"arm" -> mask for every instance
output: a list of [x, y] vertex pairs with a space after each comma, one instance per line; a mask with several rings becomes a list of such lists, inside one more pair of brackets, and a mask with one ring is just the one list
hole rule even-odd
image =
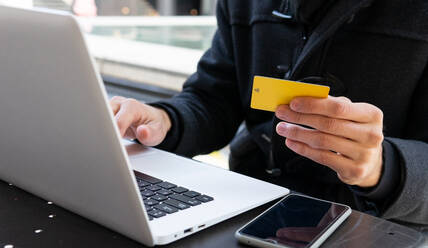
[[399, 138], [389, 137], [384, 138], [395, 148], [397, 162], [401, 165], [402, 175], [402, 181], [396, 196], [391, 196], [391, 203], [383, 212], [383, 217], [389, 219], [393, 219], [411, 223], [428, 225], [428, 129], [428, 106], [427, 102], [428, 96], [428, 67], [427, 67], [413, 96], [413, 101], [408, 113], [407, 124], [403, 137]]
[[[287, 138], [287, 146], [297, 153], [329, 167], [337, 172], [340, 179], [345, 183], [363, 187], [359, 189], [353, 186], [354, 192], [376, 203], [381, 213], [382, 217], [417, 224], [428, 224], [428, 164], [428, 108], [425, 102], [428, 96], [428, 86], [421, 82], [412, 97], [413, 101], [408, 113], [407, 126], [399, 138], [389, 137], [383, 139], [382, 130], [382, 115], [379, 109], [370, 104], [360, 103], [352, 103], [347, 99], [330, 97], [326, 99], [302, 98], [293, 100], [290, 105], [278, 108], [276, 115], [281, 119], [287, 122], [302, 124], [314, 128], [314, 130], [308, 129], [291, 124], [283, 123], [278, 125], [277, 132]], [[428, 81], [428, 71], [426, 71], [420, 82]], [[296, 100], [300, 101], [300, 108], [294, 107]]]
[[239, 94], [233, 55], [231, 32], [224, 1], [219, 1], [217, 11], [218, 29], [213, 39], [212, 46], [203, 56], [199, 62], [197, 72], [190, 77], [184, 84], [183, 91], [171, 99], [146, 105], [135, 100], [121, 97], [115, 97], [110, 101], [121, 135], [127, 138], [136, 139], [144, 145], [153, 146], [187, 156], [206, 153], [224, 146], [232, 139], [243, 118], [243, 114]]
[[243, 112], [241, 106], [238, 90], [232, 47], [231, 33], [230, 26], [228, 22], [227, 11], [224, 3], [220, 0], [217, 10], [218, 29], [213, 39], [212, 46], [203, 56], [199, 62], [197, 72], [190, 77], [185, 83], [182, 92], [171, 99], [153, 104], [152, 105], [166, 110], [171, 118], [172, 122], [172, 128], [164, 141], [159, 147], [172, 151], [181, 155], [192, 156], [197, 154], [206, 153], [224, 146], [232, 139], [236, 131], [243, 119]]

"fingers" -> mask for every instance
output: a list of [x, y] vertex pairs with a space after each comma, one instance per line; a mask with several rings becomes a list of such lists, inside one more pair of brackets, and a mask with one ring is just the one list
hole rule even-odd
[[301, 142], [292, 140], [290, 139], [286, 139], [286, 146], [291, 150], [300, 155], [308, 158], [318, 163], [329, 167], [341, 175], [345, 175], [346, 179], [348, 177], [347, 173], [347, 169], [352, 167], [352, 160], [341, 155], [325, 150], [321, 150], [313, 148], [308, 145]]
[[128, 139], [133, 139], [137, 138], [142, 144], [149, 146], [154, 146], [160, 144], [163, 140], [171, 127], [171, 122], [167, 113], [163, 110], [146, 105], [134, 99], [121, 97], [113, 97], [110, 102], [112, 110], [115, 115], [116, 122], [121, 136]]
[[[121, 136], [124, 137], [127, 131], [135, 121], [135, 116], [133, 112], [132, 111], [131, 113], [132, 109], [122, 106], [115, 116], [116, 122]], [[128, 135], [129, 137], [129, 133], [128, 131]]]
[[114, 96], [110, 101], [109, 103], [114, 115], [119, 111], [121, 103], [125, 100], [126, 100], [126, 98], [119, 96]]
[[[383, 127], [383, 112], [373, 105], [365, 103], [353, 103], [345, 97], [329, 97], [325, 99], [321, 99], [306, 97], [300, 97], [294, 99], [289, 106], [280, 106], [275, 113], [278, 118], [295, 124], [280, 123], [277, 127], [277, 133], [287, 138], [286, 146], [296, 153], [333, 169], [338, 175], [339, 179], [348, 184], [364, 187], [370, 187], [376, 185], [379, 181], [383, 166], [382, 157]], [[302, 125], [314, 128], [314, 130], [299, 126]]]
[[345, 156], [354, 160], [359, 159], [360, 155], [360, 152], [355, 142], [345, 138], [324, 133], [317, 130], [309, 129], [292, 124], [284, 122], [280, 122], [276, 128], [277, 133], [282, 136], [292, 140], [304, 143], [313, 148], [321, 150], [332, 151], [337, 152]]
[[[291, 150], [300, 155], [310, 159], [318, 163], [326, 166], [330, 168], [336, 172], [340, 180], [349, 185], [358, 185], [362, 187], [370, 187], [376, 185], [380, 173], [381, 167], [378, 167], [376, 172], [373, 168], [367, 166], [367, 162], [362, 161], [354, 161], [339, 154], [330, 151], [315, 149], [304, 143], [296, 141], [290, 139], [286, 139], [286, 146]], [[377, 156], [381, 156], [380, 152]]]
[[161, 142], [164, 138], [156, 129], [154, 125], [141, 125], [137, 127], [136, 132], [136, 138], [143, 144], [147, 146], [155, 146], [161, 143]]
[[383, 118], [383, 114], [381, 110], [370, 104], [364, 103], [352, 103], [348, 98], [342, 97], [334, 97], [330, 96], [324, 99], [309, 97], [298, 97], [292, 100], [290, 104], [290, 108], [294, 111], [302, 113], [310, 114], [314, 114], [326, 116], [339, 119], [349, 120], [362, 123], [375, 122], [381, 121]]
[[132, 126], [131, 127], [127, 129], [123, 137], [123, 138], [128, 139], [130, 139], [131, 140], [136, 138], [136, 128]]
[[141, 124], [141, 117], [143, 116], [143, 112], [139, 106], [141, 103], [134, 99], [124, 99], [120, 104], [119, 109], [116, 114], [115, 117], [119, 130], [121, 136], [132, 139], [135, 138], [135, 127]]
[[296, 112], [290, 109], [290, 107], [286, 105], [280, 105], [276, 112], [276, 116], [280, 119], [288, 122], [308, 126], [323, 132], [330, 134], [347, 138], [365, 144], [376, 144], [380, 141], [383, 140], [381, 126], [375, 126], [365, 123], [361, 124], [353, 121], [332, 118], [321, 115], [313, 114], [307, 114]]
[[367, 165], [382, 153], [376, 147], [370, 148], [365, 147], [353, 141], [340, 137], [309, 129], [292, 124], [282, 122], [277, 125], [277, 130], [278, 134], [286, 138], [286, 146], [298, 154], [308, 158], [318, 163], [329, 167], [333, 170], [337, 172], [339, 179], [348, 184], [364, 184], [368, 183], [372, 184], [376, 179], [373, 172], [373, 167]]

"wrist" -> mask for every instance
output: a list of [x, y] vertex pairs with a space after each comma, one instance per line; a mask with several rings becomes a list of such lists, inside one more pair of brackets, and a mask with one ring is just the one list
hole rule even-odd
[[172, 126], [172, 123], [170, 118], [167, 112], [163, 109], [157, 108], [159, 110], [162, 117], [162, 122], [165, 129], [163, 129], [167, 132], [165, 133], [169, 132]]
[[381, 204], [383, 210], [391, 201], [393, 201], [402, 184], [402, 173], [403, 167], [400, 161], [399, 153], [393, 145], [388, 141], [384, 139], [383, 146], [383, 161], [381, 177], [378, 183], [373, 187], [365, 188], [357, 186], [351, 186], [351, 190], [359, 196], [360, 196], [375, 202]]
[[159, 123], [161, 128], [165, 135], [164, 140], [156, 147], [160, 149], [174, 152], [176, 149], [180, 141], [180, 136], [182, 128], [181, 129], [182, 124], [178, 113], [174, 106], [169, 104], [168, 102], [155, 102], [147, 104], [152, 107], [156, 110], [161, 110], [158, 112], [156, 112], [158, 117], [157, 120]]
[[382, 146], [380, 146], [376, 162], [375, 161], [373, 169], [365, 180], [359, 184], [356, 185], [363, 188], [366, 188], [375, 187], [379, 182], [381, 178], [383, 166], [383, 150]]

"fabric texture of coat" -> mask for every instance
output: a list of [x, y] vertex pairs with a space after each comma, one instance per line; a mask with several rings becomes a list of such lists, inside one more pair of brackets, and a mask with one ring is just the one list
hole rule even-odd
[[[165, 140], [159, 147], [185, 156], [207, 153], [225, 146], [232, 140], [240, 124], [244, 121], [255, 148], [247, 162], [254, 173], [248, 172], [252, 176], [264, 173], [270, 153], [275, 166], [282, 169], [282, 176], [274, 178], [264, 175], [259, 178], [280, 184], [303, 193], [348, 204], [361, 211], [373, 211], [384, 218], [410, 223], [428, 225], [428, 32], [428, 2], [424, 0], [338, 0], [333, 2], [312, 24], [305, 23], [272, 15], [272, 11], [284, 9], [284, 1], [261, 0], [235, 1], [219, 0], [217, 10], [218, 28], [211, 47], [200, 60], [197, 71], [184, 84], [183, 91], [171, 99], [153, 104], [166, 110], [171, 118], [173, 126]], [[338, 180], [336, 174], [326, 167], [315, 163], [288, 150], [283, 143], [283, 139], [275, 134], [273, 127], [277, 121], [271, 113], [250, 109], [252, 79], [256, 75], [298, 80], [310, 77], [319, 77], [325, 79], [324, 83], [330, 86], [332, 95], [349, 97], [353, 102], [366, 102], [374, 105], [384, 111], [383, 173], [379, 185], [369, 189], [348, 186]]]

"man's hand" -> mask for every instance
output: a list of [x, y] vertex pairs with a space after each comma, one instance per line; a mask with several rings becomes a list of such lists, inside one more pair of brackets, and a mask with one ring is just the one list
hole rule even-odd
[[[373, 105], [365, 103], [354, 103], [344, 97], [330, 97], [323, 99], [307, 97], [300, 97], [293, 99], [290, 105], [282, 105], [278, 107], [275, 113], [278, 118], [285, 121], [278, 124], [276, 128], [277, 133], [286, 138], [286, 146], [295, 152], [316, 162], [328, 166], [336, 172], [340, 180], [347, 184], [365, 187], [375, 186], [380, 179], [382, 167], [383, 117], [382, 111]], [[307, 128], [294, 124], [301, 124], [315, 129]]]
[[159, 144], [163, 141], [171, 127], [171, 121], [168, 115], [165, 111], [142, 103], [134, 99], [115, 96], [110, 101], [110, 105], [113, 111], [121, 136], [125, 138], [132, 139], [136, 138], [143, 144], [149, 146], [155, 146]]

